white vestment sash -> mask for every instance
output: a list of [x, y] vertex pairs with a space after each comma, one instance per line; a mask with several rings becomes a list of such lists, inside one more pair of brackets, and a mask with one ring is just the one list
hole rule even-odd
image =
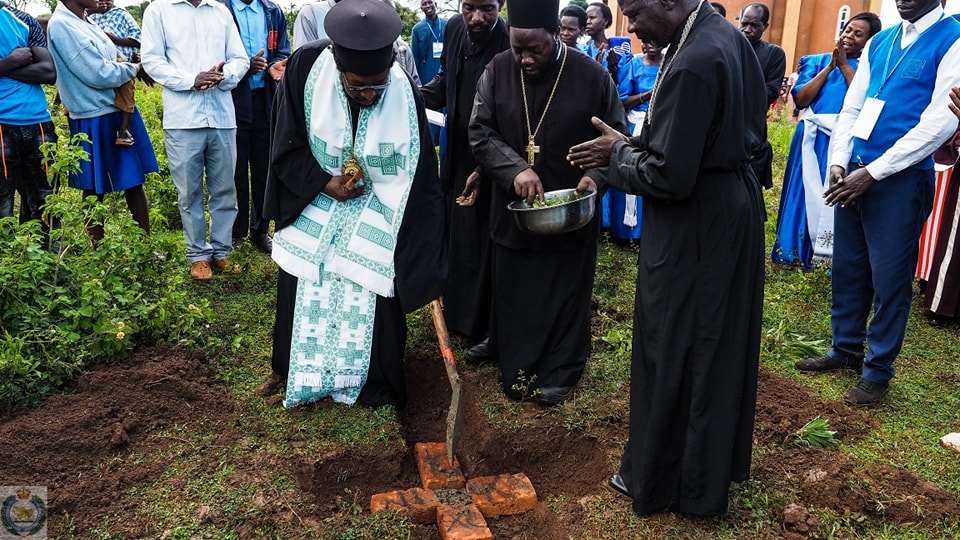
[[365, 194], [341, 203], [321, 192], [291, 225], [276, 232], [272, 257], [282, 269], [298, 278], [291, 343], [290, 364], [284, 407], [291, 407], [330, 396], [336, 401], [351, 404], [358, 398], [369, 369], [377, 296], [394, 297], [394, 249], [420, 155], [419, 122], [412, 87], [401, 67], [395, 63], [390, 70], [390, 82], [376, 104], [360, 109], [355, 138], [351, 110], [330, 47], [322, 52], [309, 73], [304, 92], [307, 134], [314, 159], [332, 176], [340, 176], [343, 163], [352, 158], [362, 165]]

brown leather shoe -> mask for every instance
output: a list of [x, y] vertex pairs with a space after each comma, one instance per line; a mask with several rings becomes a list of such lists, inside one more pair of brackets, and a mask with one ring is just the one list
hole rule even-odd
[[238, 274], [242, 271], [239, 263], [232, 263], [227, 256], [223, 258], [218, 260], [214, 259], [212, 262], [213, 267], [222, 272], [229, 274]]
[[194, 280], [201, 281], [209, 281], [212, 277], [212, 270], [209, 261], [203, 260], [191, 263], [190, 275]]
[[269, 379], [255, 388], [255, 394], [261, 397], [267, 397], [278, 394], [284, 390], [286, 386], [286, 380], [278, 374], [272, 373]]

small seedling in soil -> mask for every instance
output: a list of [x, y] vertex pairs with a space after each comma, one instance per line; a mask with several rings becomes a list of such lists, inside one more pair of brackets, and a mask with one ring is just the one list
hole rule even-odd
[[539, 388], [530, 389], [534, 384], [537, 378], [536, 374], [533, 375], [528, 379], [523, 370], [519, 370], [516, 377], [517, 382], [510, 387], [515, 391], [521, 393], [521, 401], [525, 401], [537, 397], [541, 392]]
[[834, 447], [838, 445], [838, 441], [834, 438], [836, 431], [829, 430], [829, 421], [818, 416], [796, 431], [787, 436], [784, 442], [786, 444], [801, 447], [809, 446], [830, 447]]

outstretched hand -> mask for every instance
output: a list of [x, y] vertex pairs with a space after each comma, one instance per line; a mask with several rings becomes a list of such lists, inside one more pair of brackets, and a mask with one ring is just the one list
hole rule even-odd
[[269, 67], [268, 72], [274, 81], [280, 81], [285, 71], [288, 59], [286, 57], [282, 60], [274, 63]]
[[592, 117], [591, 121], [600, 133], [600, 136], [592, 140], [577, 145], [571, 148], [567, 157], [569, 163], [583, 170], [608, 166], [613, 145], [619, 141], [629, 141], [626, 136], [612, 128], [596, 117]]
[[455, 203], [459, 206], [464, 207], [470, 207], [474, 206], [479, 195], [480, 187], [480, 175], [477, 171], [473, 171], [467, 178], [464, 189], [460, 195], [455, 199]]

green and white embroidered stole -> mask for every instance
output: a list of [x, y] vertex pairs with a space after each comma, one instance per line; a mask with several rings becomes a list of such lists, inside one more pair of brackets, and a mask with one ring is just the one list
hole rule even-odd
[[305, 89], [305, 114], [310, 146], [315, 159], [330, 175], [339, 176], [342, 164], [353, 155], [363, 166], [366, 195], [342, 203], [322, 193], [304, 210], [294, 223], [276, 233], [272, 257], [282, 269], [299, 278], [285, 408], [331, 396], [335, 401], [354, 404], [364, 383], [369, 366], [376, 296], [394, 297], [394, 248], [419, 158], [419, 122], [411, 85], [397, 63], [390, 69], [390, 84], [374, 106], [361, 108], [354, 140], [350, 108], [330, 48], [323, 51], [309, 73]]

